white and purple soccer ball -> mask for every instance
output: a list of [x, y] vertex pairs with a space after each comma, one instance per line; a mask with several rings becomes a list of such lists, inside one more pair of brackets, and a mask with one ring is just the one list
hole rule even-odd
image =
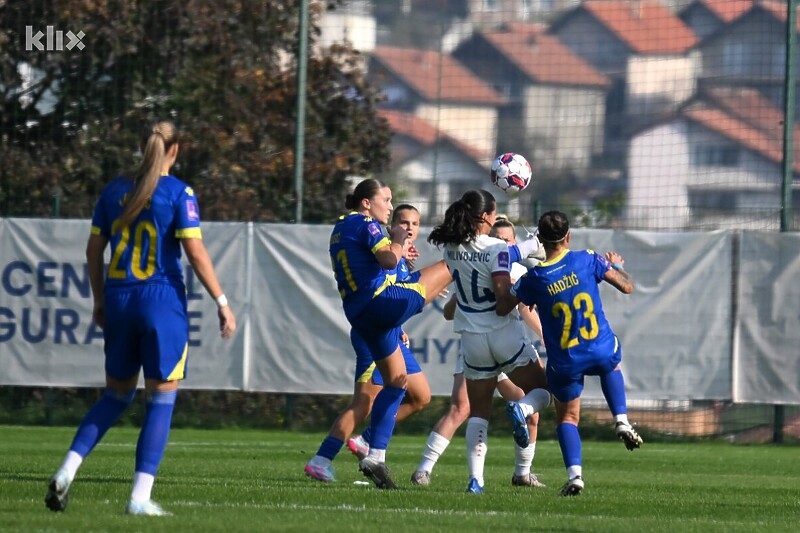
[[499, 155], [494, 161], [491, 168], [491, 180], [493, 184], [502, 190], [507, 193], [516, 193], [525, 189], [532, 182], [532, 170], [528, 161], [520, 154], [510, 152]]

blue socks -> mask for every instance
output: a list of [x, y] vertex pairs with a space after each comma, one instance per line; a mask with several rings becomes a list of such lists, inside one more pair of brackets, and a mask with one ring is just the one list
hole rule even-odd
[[387, 386], [385, 386], [378, 394], [374, 401], [371, 416], [370, 432], [371, 438], [370, 447], [379, 450], [385, 450], [388, 446], [394, 428], [396, 415], [406, 391], [406, 389]]
[[144, 421], [140, 432], [136, 450], [136, 462], [135, 471], [150, 474], [155, 476], [164, 453], [169, 435], [172, 415], [177, 395], [177, 389], [169, 392], [153, 392], [148, 399]]
[[557, 434], [563, 460], [566, 467], [582, 465], [582, 446], [578, 429], [576, 425], [568, 423], [560, 423], [557, 427]]
[[367, 427], [361, 435], [361, 436], [365, 442], [371, 446], [372, 446], [372, 432], [371, 427]]
[[626, 396], [625, 391], [624, 379], [621, 370], [615, 370], [604, 375], [600, 376], [601, 388], [610, 410], [614, 416], [623, 414], [627, 414]]
[[110, 389], [106, 388], [102, 397], [94, 405], [85, 416], [78, 429], [71, 445], [70, 450], [85, 458], [103, 437], [109, 428], [117, 421], [133, 400], [136, 393], [136, 389], [124, 394], [119, 394]]
[[328, 435], [323, 441], [316, 455], [333, 461], [336, 456], [344, 444], [342, 440], [336, 438]]

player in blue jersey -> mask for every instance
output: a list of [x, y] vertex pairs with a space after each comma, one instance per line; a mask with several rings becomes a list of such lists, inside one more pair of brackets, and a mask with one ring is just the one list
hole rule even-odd
[[509, 297], [497, 302], [497, 313], [502, 315], [510, 312], [521, 302], [529, 306], [536, 306], [540, 315], [548, 357], [546, 370], [549, 387], [556, 399], [557, 434], [569, 480], [560, 491], [563, 496], [580, 494], [585, 486], [582, 476], [581, 442], [578, 430], [580, 399], [586, 374], [600, 377], [603, 392], [615, 420], [615, 432], [629, 450], [640, 447], [643, 441], [628, 421], [624, 381], [619, 365], [622, 355], [621, 347], [605, 316], [598, 285], [604, 280], [623, 293], [629, 294], [635, 289], [631, 277], [623, 268], [624, 260], [618, 253], [610, 252], [603, 256], [590, 250], [570, 251], [569, 246], [571, 236], [567, 215], [556, 210], [543, 214], [538, 223], [538, 236], [546, 251], [546, 260], [533, 268], [512, 287]]
[[489, 235], [496, 220], [496, 202], [494, 196], [484, 190], [469, 190], [447, 208], [443, 222], [432, 229], [428, 241], [443, 248], [444, 259], [453, 276], [457, 301], [453, 328], [460, 335], [470, 412], [466, 432], [469, 478], [467, 493], [481, 493], [484, 489], [484, 469], [488, 440], [488, 427], [498, 375], [504, 372], [526, 395], [518, 402], [509, 402], [507, 411], [513, 420], [515, 441], [520, 448], [530, 448], [530, 437], [526, 419], [551, 403], [543, 368], [538, 363], [538, 355], [520, 321], [515, 317], [498, 315], [495, 311], [496, 305], [511, 289], [510, 265], [541, 247], [535, 238], [515, 246], [517, 257], [512, 259], [511, 248], [502, 240]]
[[[151, 499], [151, 490], [167, 443], [179, 380], [185, 377], [189, 329], [186, 294], [180, 260], [182, 247], [197, 277], [217, 304], [221, 336], [228, 339], [236, 329], [235, 317], [221, 288], [210, 259], [201, 239], [199, 206], [191, 188], [169, 173], [178, 155], [177, 131], [171, 122], [160, 121], [147, 128], [141, 139], [142, 161], [132, 175], [117, 177], [104, 188], [95, 207], [86, 251], [88, 270], [94, 301], [93, 320], [104, 332], [106, 388], [102, 397], [84, 417], [62, 464], [49, 480], [45, 504], [53, 511], [63, 511], [67, 506], [69, 489], [81, 463], [134, 399], [140, 372], [145, 375], [146, 409], [137, 445], [133, 488], [126, 510], [127, 514], [157, 516], [170, 515]], [[111, 254], [107, 276], [104, 275], [104, 251], [110, 244]]]
[[384, 235], [381, 225], [388, 223], [392, 208], [392, 194], [389, 187], [376, 179], [368, 179], [361, 182], [346, 199], [345, 204], [350, 213], [339, 218], [331, 234], [329, 251], [336, 281], [342, 299], [345, 315], [352, 327], [365, 342], [384, 381], [384, 386], [377, 395], [373, 404], [370, 423], [371, 445], [368, 455], [358, 463], [360, 470], [380, 488], [396, 488], [385, 464], [385, 454], [394, 427], [396, 415], [407, 388], [407, 371], [401, 347], [404, 322], [419, 312], [442, 292], [452, 279], [446, 265], [441, 261], [421, 269], [415, 282], [396, 283], [387, 272], [396, 269], [408, 237], [408, 231], [400, 225], [391, 227], [389, 237]]
[[[353, 396], [351, 402], [334, 422], [328, 434], [321, 444], [315, 456], [311, 458], [304, 468], [306, 475], [319, 481], [328, 482], [335, 481], [335, 472], [332, 463], [345, 442], [352, 453], [360, 460], [368, 456], [370, 439], [369, 429], [362, 434], [349, 439], [359, 424], [369, 416], [373, 402], [383, 385], [382, 377], [377, 369], [371, 353], [363, 338], [355, 329], [351, 329], [351, 342], [356, 353], [355, 379]], [[403, 252], [396, 268], [388, 272], [390, 278], [394, 275], [394, 282], [416, 283], [420, 275], [419, 271], [413, 271], [413, 262], [419, 255], [413, 244], [419, 232], [420, 220], [420, 213], [415, 207], [408, 204], [402, 204], [392, 211], [391, 226], [402, 226], [408, 233]], [[430, 386], [419, 364], [404, 341], [401, 346], [407, 371], [407, 392], [396, 416], [396, 423], [424, 408], [431, 400]]]

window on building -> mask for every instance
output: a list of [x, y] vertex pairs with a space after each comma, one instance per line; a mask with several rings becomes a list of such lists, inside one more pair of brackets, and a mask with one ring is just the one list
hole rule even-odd
[[724, 73], [728, 75], [744, 75], [747, 71], [747, 47], [745, 43], [739, 42], [729, 42], [724, 43], [723, 52], [723, 61]]
[[734, 146], [714, 145], [694, 145], [690, 157], [690, 164], [694, 166], [719, 167], [734, 167], [739, 165], [740, 157], [740, 149]]

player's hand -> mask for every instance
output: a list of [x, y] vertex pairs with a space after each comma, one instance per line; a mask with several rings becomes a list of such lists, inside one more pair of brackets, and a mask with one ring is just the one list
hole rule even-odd
[[229, 305], [226, 305], [218, 308], [218, 314], [220, 327], [221, 337], [226, 339], [232, 337], [233, 334], [236, 328], [236, 319]]
[[621, 255], [615, 252], [607, 252], [604, 257], [613, 265], [615, 264], [624, 265], [624, 260]]
[[404, 248], [404, 256], [406, 260], [409, 264], [413, 264], [413, 263], [420, 255], [418, 250], [413, 243], [412, 243], [407, 238], [407, 244]]
[[93, 308], [92, 317], [95, 323], [100, 329], [104, 329], [105, 321], [104, 307], [103, 303], [95, 303]]

